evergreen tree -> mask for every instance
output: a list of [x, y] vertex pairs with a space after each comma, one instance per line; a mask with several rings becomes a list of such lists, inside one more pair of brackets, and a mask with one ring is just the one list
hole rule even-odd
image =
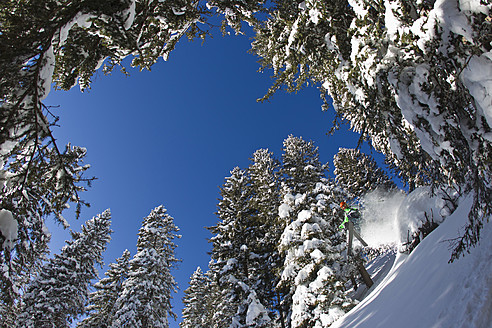
[[90, 166], [84, 166], [82, 162], [86, 153], [85, 149], [68, 145], [62, 154], [56, 148], [34, 143], [23, 150], [16, 148], [12, 151], [17, 155], [15, 160], [3, 163], [0, 158], [0, 209], [11, 213], [17, 225], [17, 233], [9, 247], [4, 247], [4, 243], [0, 243], [0, 278], [1, 290], [0, 302], [3, 306], [0, 310], [0, 317], [5, 320], [7, 313], [17, 306], [15, 304], [19, 297], [18, 292], [32, 277], [36, 275], [47, 252], [50, 235], [44, 221], [45, 216], [52, 215], [63, 227], [69, 227], [68, 222], [62, 217], [62, 211], [68, 207], [69, 201], [78, 203], [76, 212], [78, 216], [80, 209], [80, 205], [84, 203], [79, 195], [84, 189], [81, 183], [91, 181], [83, 177], [84, 172]]
[[314, 188], [303, 194], [295, 194], [286, 193], [280, 209], [280, 216], [289, 223], [283, 233], [279, 247], [280, 251], [284, 254], [284, 263], [278, 288], [284, 293], [283, 306], [289, 313], [288, 317], [289, 321], [287, 326], [292, 328], [309, 327], [327, 327], [356, 304], [346, 294], [344, 285], [348, 275], [352, 274], [353, 268], [341, 255], [345, 242], [344, 233], [337, 228], [339, 224], [343, 219], [343, 214], [338, 205], [339, 201], [343, 199], [343, 195], [332, 182], [325, 180], [319, 182]]
[[326, 164], [321, 164], [319, 158], [318, 147], [315, 147], [312, 141], [306, 141], [301, 137], [294, 137], [293, 135], [289, 135], [283, 142], [282, 166], [283, 180], [286, 186], [291, 189], [293, 193], [297, 193], [301, 194], [313, 188], [320, 179], [325, 176]]
[[361, 150], [340, 148], [334, 159], [334, 173], [336, 177], [337, 184], [345, 190], [350, 198], [358, 198], [360, 197], [370, 190], [373, 190], [377, 188], [382, 188], [386, 190], [390, 190], [396, 188], [395, 184], [383, 170], [379, 168], [375, 160], [370, 156], [359, 151]]
[[89, 304], [86, 308], [88, 315], [86, 318], [77, 324], [77, 328], [107, 328], [111, 327], [112, 323], [115, 319], [115, 314], [117, 310], [115, 306], [116, 301], [123, 291], [123, 282], [127, 279], [129, 266], [130, 254], [129, 250], [125, 250], [121, 257], [115, 260], [117, 261], [109, 265], [110, 269], [105, 274], [106, 277], [100, 280], [94, 284], [95, 291], [89, 295]]
[[283, 171], [286, 176], [282, 196], [283, 200], [278, 212], [285, 228], [279, 241], [279, 250], [283, 260], [277, 290], [282, 296], [281, 304], [286, 320], [286, 327], [303, 327], [328, 326], [336, 317], [330, 318], [333, 313], [340, 314], [349, 309], [353, 302], [345, 296], [343, 283], [353, 271], [353, 267], [341, 257], [345, 238], [338, 228], [343, 219], [343, 214], [338, 204], [347, 197], [341, 189], [335, 186], [334, 182], [325, 178], [325, 166], [320, 163], [318, 150], [311, 142], [307, 142], [300, 138], [290, 136], [284, 142]]
[[427, 184], [463, 187], [466, 192], [473, 191], [475, 200], [469, 216], [470, 221], [454, 250], [453, 259], [477, 242], [483, 220], [491, 214], [491, 171], [490, 166], [492, 151], [489, 134], [491, 130], [490, 102], [483, 97], [483, 91], [489, 89], [484, 79], [477, 78], [477, 67], [489, 71], [492, 63], [489, 58], [492, 24], [487, 14], [492, 8], [492, 4], [478, 1], [472, 6], [467, 2], [446, 1], [440, 2], [391, 0], [379, 3], [367, 0], [344, 0], [330, 1], [310, 0], [291, 4], [278, 1], [270, 16], [265, 23], [256, 27], [257, 33], [253, 49], [262, 59], [262, 67], [272, 67], [277, 80], [267, 95], [268, 97], [285, 84], [289, 91], [295, 91], [310, 80], [322, 84], [322, 94], [329, 93], [339, 117], [350, 121], [352, 129], [362, 134], [361, 138], [369, 138], [376, 149], [382, 152], [411, 187]]
[[[203, 319], [209, 328], [228, 328], [232, 323], [231, 319], [236, 313], [236, 306], [226, 307], [226, 301], [231, 295], [231, 290], [228, 288], [224, 288], [225, 284], [222, 272], [223, 265], [221, 261], [216, 261], [212, 259], [209, 263], [209, 269], [207, 272], [207, 276], [210, 281], [210, 287], [209, 300], [206, 312]], [[214, 257], [213, 253], [211, 257]]]
[[190, 280], [189, 287], [184, 291], [185, 295], [183, 298], [183, 303], [184, 307], [182, 313], [183, 320], [180, 324], [180, 328], [209, 328], [208, 322], [206, 322], [207, 314], [210, 309], [208, 307], [210, 291], [210, 281], [207, 275], [203, 273], [200, 267], [198, 267], [191, 277]]
[[258, 232], [255, 220], [256, 211], [252, 204], [252, 190], [249, 177], [245, 171], [235, 167], [220, 190], [222, 198], [219, 203], [217, 214], [219, 221], [217, 225], [208, 229], [215, 235], [210, 239], [213, 244], [212, 253], [212, 258], [215, 262], [212, 268], [216, 276], [218, 288], [221, 292], [221, 296], [217, 301], [215, 308], [218, 327], [268, 327], [270, 320], [266, 306], [259, 301], [257, 291], [257, 258], [261, 255], [254, 252], [258, 239]]
[[176, 291], [177, 285], [174, 278], [171, 274], [171, 270], [179, 260], [175, 256], [175, 239], [181, 237], [176, 233], [180, 230], [175, 226], [172, 218], [163, 206], [158, 206], [144, 219], [138, 235], [137, 246], [137, 253], [129, 263], [128, 277], [123, 283], [123, 290], [116, 302], [115, 306], [117, 310], [111, 327], [121, 327], [144, 328], [154, 327], [165, 328], [169, 327], [168, 316], [176, 318], [171, 308], [171, 293]]
[[278, 321], [282, 321], [283, 313], [279, 312], [279, 297], [275, 291], [275, 287], [278, 281], [277, 274], [282, 264], [281, 258], [277, 247], [284, 227], [282, 221], [278, 217], [278, 207], [280, 204], [280, 163], [273, 157], [273, 153], [266, 149], [258, 149], [253, 155], [248, 171], [251, 181], [251, 187], [253, 191], [252, 200], [252, 205], [255, 209], [254, 220], [255, 233], [258, 241], [250, 246], [252, 253], [257, 255], [251, 262], [249, 266], [250, 271], [250, 279], [254, 280], [255, 289], [258, 298], [270, 311], [270, 316], [275, 317], [278, 312], [279, 316]]
[[88, 300], [90, 281], [97, 277], [96, 263], [102, 265], [102, 253], [110, 239], [110, 224], [111, 214], [108, 210], [86, 222], [82, 227], [81, 232], [71, 232], [72, 237], [63, 248], [61, 252], [43, 266], [39, 274], [29, 285], [22, 299], [22, 308], [16, 323], [17, 327], [25, 328], [30, 327], [70, 327], [72, 323], [80, 314], [84, 313], [84, 306]]
[[247, 22], [250, 26], [258, 24], [258, 21], [255, 14], [267, 11], [264, 7], [267, 1], [263, 0], [209, 0], [207, 3], [207, 7], [215, 9], [219, 13], [225, 17], [222, 26], [222, 32], [226, 35], [226, 25], [230, 26], [237, 34], [242, 34], [242, 22]]

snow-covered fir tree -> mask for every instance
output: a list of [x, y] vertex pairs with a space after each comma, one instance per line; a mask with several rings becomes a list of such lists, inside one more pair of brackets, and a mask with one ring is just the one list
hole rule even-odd
[[450, 186], [457, 185], [467, 192], [471, 191], [476, 195], [469, 222], [455, 248], [452, 258], [456, 258], [472, 245], [477, 244], [483, 221], [491, 212], [492, 191], [490, 187], [492, 150], [490, 136], [492, 119], [489, 95], [492, 91], [483, 72], [492, 72], [491, 47], [492, 24], [488, 14], [492, 9], [492, 3], [478, 0], [462, 1], [449, 0], [439, 1], [414, 1], [390, 0], [377, 4], [368, 0], [340, 0], [334, 1], [309, 0], [287, 4], [282, 1], [273, 1], [276, 5], [265, 23], [258, 25], [253, 50], [261, 57], [263, 68], [272, 67], [277, 79], [267, 97], [284, 85], [291, 91], [297, 90], [310, 80], [322, 84], [322, 92], [330, 95], [339, 117], [350, 121], [352, 129], [362, 134], [362, 138], [370, 139], [374, 147], [385, 155], [388, 162], [397, 167], [402, 178], [411, 185], [417, 186], [430, 183]]
[[116, 262], [109, 264], [109, 270], [105, 273], [105, 277], [94, 284], [95, 291], [89, 295], [89, 305], [86, 307], [87, 317], [77, 324], [77, 328], [107, 328], [111, 327], [112, 323], [115, 319], [115, 314], [117, 310], [115, 306], [116, 301], [123, 291], [123, 282], [127, 279], [129, 267], [130, 255], [129, 251], [125, 250], [120, 258], [116, 259]]
[[220, 14], [224, 16], [224, 20], [222, 24], [222, 31], [225, 35], [227, 26], [231, 27], [237, 34], [242, 34], [242, 23], [245, 22], [251, 26], [257, 24], [258, 20], [254, 15], [258, 13], [262, 13], [266, 11], [264, 7], [267, 1], [263, 0], [209, 0], [206, 4], [208, 8], [216, 10]]
[[84, 307], [88, 299], [90, 282], [97, 277], [96, 264], [102, 265], [102, 253], [110, 239], [110, 225], [111, 213], [107, 210], [101, 214], [86, 222], [80, 232], [71, 231], [72, 237], [62, 249], [60, 254], [57, 254], [45, 264], [39, 274], [29, 285], [22, 298], [21, 311], [14, 325], [19, 328], [70, 327], [72, 323], [80, 314], [84, 313]]
[[334, 157], [334, 172], [337, 184], [346, 191], [350, 198], [359, 198], [371, 189], [382, 188], [385, 190], [390, 190], [396, 188], [395, 184], [386, 173], [380, 168], [372, 157], [363, 153], [358, 149], [354, 149], [340, 148], [338, 152]]
[[318, 149], [312, 141], [307, 141], [300, 137], [295, 137], [291, 134], [284, 140], [283, 144], [282, 165], [283, 181], [287, 187], [291, 189], [293, 193], [299, 193], [301, 194], [313, 188], [320, 179], [325, 176], [327, 165], [320, 163]]
[[[231, 319], [236, 313], [236, 307], [225, 307], [224, 298], [230, 297], [231, 292], [228, 288], [224, 289], [224, 281], [222, 277], [223, 262], [212, 259], [209, 263], [209, 269], [206, 274], [210, 281], [207, 312], [204, 314], [203, 318], [208, 327], [213, 328], [228, 328], [232, 323]], [[226, 275], [229, 272], [225, 271]]]
[[129, 262], [128, 277], [123, 283], [123, 289], [115, 304], [117, 310], [111, 328], [123, 327], [142, 328], [169, 328], [169, 317], [175, 319], [176, 315], [172, 312], [171, 303], [172, 293], [177, 291], [177, 283], [170, 272], [179, 260], [175, 256], [176, 245], [174, 241], [182, 236], [177, 234], [179, 230], [165, 208], [161, 205], [152, 210], [150, 214], [144, 219], [138, 235], [137, 246], [137, 252]]
[[345, 298], [343, 293], [345, 276], [352, 270], [350, 265], [342, 266], [342, 245], [344, 238], [338, 227], [344, 218], [338, 204], [347, 197], [340, 188], [335, 187], [334, 182], [325, 178], [327, 164], [321, 164], [317, 147], [311, 142], [307, 142], [300, 138], [289, 136], [284, 142], [283, 166], [282, 170], [286, 176], [282, 194], [282, 203], [279, 208], [279, 215], [285, 228], [278, 245], [284, 263], [281, 268], [280, 281], [277, 286], [277, 290], [282, 297], [282, 308], [286, 314], [286, 327], [310, 327], [326, 325], [328, 321], [329, 311], [342, 311], [350, 308], [351, 301], [347, 298], [348, 303], [342, 306]]
[[219, 219], [218, 224], [208, 229], [215, 235], [210, 239], [213, 245], [211, 255], [214, 262], [211, 268], [215, 274], [216, 283], [221, 294], [214, 307], [216, 322], [217, 327], [232, 328], [255, 326], [256, 327], [269, 327], [270, 319], [266, 304], [262, 304], [258, 297], [257, 288], [262, 287], [258, 282], [257, 269], [258, 259], [261, 255], [254, 252], [258, 242], [264, 236], [259, 236], [258, 225], [255, 220], [256, 210], [252, 205], [252, 189], [250, 183], [250, 179], [245, 170], [236, 167], [231, 172], [231, 176], [227, 178], [220, 190], [221, 199], [218, 205], [217, 215]]
[[[0, 300], [0, 317], [4, 320], [15, 307], [19, 297], [18, 291], [37, 273], [48, 251], [48, 244], [51, 236], [46, 228], [44, 220], [49, 214], [63, 227], [68, 227], [68, 223], [62, 216], [62, 211], [69, 207], [68, 202], [83, 203], [79, 196], [84, 189], [82, 183], [85, 179], [82, 174], [89, 168], [82, 163], [86, 153], [85, 149], [68, 145], [62, 153], [52, 146], [33, 142], [24, 148], [13, 148], [11, 154], [16, 154], [15, 159], [7, 161], [7, 157], [0, 158], [0, 210], [8, 214], [14, 220], [6, 226], [3, 222], [0, 226], [5, 227], [0, 233], [0, 240], [4, 237], [10, 240], [0, 243], [0, 283], [1, 287]], [[81, 207], [77, 207], [78, 213]]]
[[275, 289], [278, 279], [277, 273], [282, 263], [280, 255], [278, 251], [278, 243], [284, 227], [283, 221], [279, 220], [278, 213], [278, 207], [280, 204], [280, 163], [274, 157], [273, 153], [266, 149], [258, 149], [253, 155], [248, 171], [251, 180], [252, 196], [252, 205], [256, 210], [254, 215], [255, 227], [255, 233], [257, 236], [257, 242], [251, 246], [251, 251], [256, 255], [254, 263], [254, 267], [250, 265], [251, 275], [255, 277], [256, 283], [256, 292], [259, 299], [270, 311], [271, 317], [278, 322], [282, 322], [283, 313], [279, 307], [279, 297]]
[[199, 266], [193, 274], [190, 279], [189, 287], [184, 292], [183, 303], [184, 307], [182, 313], [183, 320], [180, 324], [180, 328], [207, 328], [212, 326], [207, 321], [208, 315], [214, 310], [209, 307], [211, 292], [211, 282], [207, 274], [205, 274]]
[[343, 193], [335, 187], [334, 183], [325, 179], [304, 194], [297, 194], [285, 193], [282, 204], [279, 208], [280, 217], [289, 222], [282, 235], [279, 248], [284, 255], [284, 263], [278, 287], [284, 294], [284, 306], [289, 309], [288, 322], [288, 327], [296, 328], [307, 327], [327, 327], [356, 304], [347, 296], [344, 285], [351, 267], [342, 255], [345, 243], [344, 233], [337, 228], [343, 219], [343, 214], [338, 204], [343, 198]]

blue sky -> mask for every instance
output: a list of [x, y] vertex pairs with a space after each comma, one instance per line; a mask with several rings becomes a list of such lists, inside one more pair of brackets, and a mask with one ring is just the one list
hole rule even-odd
[[[222, 36], [217, 32], [215, 37], [204, 42], [182, 40], [166, 62], [160, 60], [151, 71], [130, 70], [130, 78], [116, 71], [108, 77], [98, 72], [90, 90], [82, 94], [77, 87], [68, 92], [52, 92], [46, 100], [46, 105], [61, 106], [54, 111], [60, 116], [60, 127], [54, 130], [60, 146], [68, 142], [88, 149], [86, 164], [92, 164], [88, 174], [99, 178], [83, 197], [93, 205], [83, 211], [80, 221], [76, 221], [69, 211], [65, 216], [74, 229], [78, 229], [83, 222], [110, 207], [112, 214], [112, 241], [105, 254], [105, 263], [110, 263], [127, 249], [134, 255], [138, 230], [144, 217], [155, 207], [162, 204], [175, 219], [183, 237], [178, 241], [177, 256], [183, 260], [174, 274], [179, 284], [180, 292], [174, 295], [174, 311], [180, 316], [182, 307], [181, 300], [191, 275], [197, 266], [207, 269], [210, 246], [206, 239], [212, 237], [204, 227], [215, 225], [217, 221], [215, 214], [220, 185], [235, 166], [246, 168], [255, 149], [268, 148], [280, 157], [283, 140], [290, 134], [314, 141], [319, 148], [321, 160], [332, 164], [332, 159], [339, 147], [356, 147], [357, 136], [347, 132], [339, 132], [334, 136], [327, 137], [334, 111], [321, 112], [322, 103], [317, 88], [309, 87], [296, 94], [278, 93], [269, 102], [257, 103], [256, 99], [264, 95], [272, 82], [269, 73], [258, 73], [257, 57], [247, 53], [251, 41], [248, 36]], [[52, 252], [57, 252], [69, 234], [49, 222], [49, 227], [53, 234]], [[170, 326], [178, 327], [179, 319]], [[99, 271], [102, 277], [106, 267]]]

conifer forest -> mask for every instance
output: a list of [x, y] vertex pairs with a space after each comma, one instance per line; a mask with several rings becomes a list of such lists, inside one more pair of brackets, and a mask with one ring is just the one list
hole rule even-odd
[[[449, 327], [492, 328], [491, 224], [492, 198], [492, 2], [488, 0], [257, 0], [1, 0], [0, 11], [0, 327], [81, 327], [168, 327], [179, 318], [180, 328], [274, 328], [375, 327], [371, 320], [378, 320], [379, 327]], [[251, 53], [259, 58], [259, 70], [272, 75], [271, 85], [259, 102], [269, 101], [278, 92], [294, 93], [315, 84], [324, 103], [322, 110], [335, 112], [335, 120], [325, 125], [335, 135], [344, 123], [385, 160], [382, 164], [360, 149], [339, 148], [331, 163], [322, 162], [315, 142], [296, 135], [284, 136], [281, 154], [262, 147], [249, 155], [249, 166], [232, 168], [217, 191], [216, 224], [209, 226], [210, 260], [207, 268], [197, 267], [186, 286], [179, 286], [173, 275], [180, 261], [176, 250], [181, 231], [164, 205], [149, 210], [141, 225], [134, 254], [127, 250], [111, 263], [105, 263], [103, 254], [111, 241], [111, 210], [105, 211], [84, 222], [59, 251], [50, 250], [49, 219], [69, 230], [64, 214], [72, 206], [75, 218], [84, 219], [85, 199], [95, 179], [84, 159], [89, 151], [84, 145], [60, 144], [53, 134], [60, 120], [45, 100], [51, 90], [90, 89], [96, 74], [130, 69], [149, 70], [170, 55], [184, 38], [207, 43], [217, 30], [224, 34], [251, 34]], [[366, 229], [372, 218], [374, 198], [394, 205], [401, 242], [372, 246]], [[173, 296], [180, 287], [184, 292], [182, 313], [178, 316], [173, 309]], [[391, 312], [413, 314], [407, 319], [387, 318]], [[360, 213], [356, 220], [346, 215], [352, 206]], [[420, 305], [435, 311], [430, 315], [419, 313]], [[371, 289], [364, 274], [371, 276], [375, 284]], [[445, 292], [436, 291], [446, 284], [454, 287]], [[421, 294], [406, 287], [409, 280]], [[104, 275], [97, 271], [106, 264]], [[449, 270], [449, 276], [437, 274]]]

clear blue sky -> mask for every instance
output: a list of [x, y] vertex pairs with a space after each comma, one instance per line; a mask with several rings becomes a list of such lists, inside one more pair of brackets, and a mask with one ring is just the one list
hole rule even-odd
[[[210, 246], [206, 239], [212, 237], [204, 227], [215, 225], [217, 219], [215, 214], [220, 185], [235, 166], [246, 168], [255, 149], [268, 148], [280, 157], [283, 140], [290, 134], [314, 141], [319, 148], [321, 160], [332, 164], [332, 159], [339, 147], [356, 147], [357, 135], [341, 131], [335, 136], [327, 137], [334, 111], [321, 112], [322, 103], [317, 89], [310, 87], [297, 94], [278, 93], [268, 102], [258, 104], [255, 100], [264, 94], [272, 82], [269, 73], [257, 73], [259, 66], [256, 57], [248, 53], [251, 40], [246, 36], [221, 37], [218, 32], [214, 39], [208, 39], [202, 46], [200, 41], [190, 42], [182, 40], [166, 63], [161, 60], [150, 71], [130, 70], [131, 76], [126, 77], [116, 70], [110, 77], [98, 72], [91, 90], [82, 94], [77, 87], [68, 92], [52, 92], [46, 100], [46, 105], [59, 105], [60, 127], [54, 131], [60, 145], [68, 143], [88, 148], [86, 163], [92, 166], [88, 173], [99, 178], [83, 196], [93, 206], [83, 210], [80, 221], [76, 221], [70, 211], [65, 214], [73, 229], [78, 229], [83, 222], [110, 207], [112, 214], [112, 240], [105, 254], [106, 264], [112, 262], [128, 248], [134, 256], [137, 236], [142, 220], [155, 206], [164, 205], [181, 230], [182, 239], [178, 240], [177, 256], [183, 260], [174, 274], [180, 286], [180, 292], [174, 295], [174, 311], [180, 316], [182, 307], [181, 299], [190, 277], [198, 265], [207, 270]], [[57, 252], [69, 234], [49, 222], [49, 227], [53, 234], [52, 253]], [[178, 327], [179, 319], [170, 326]], [[107, 266], [99, 271], [102, 277]]]

